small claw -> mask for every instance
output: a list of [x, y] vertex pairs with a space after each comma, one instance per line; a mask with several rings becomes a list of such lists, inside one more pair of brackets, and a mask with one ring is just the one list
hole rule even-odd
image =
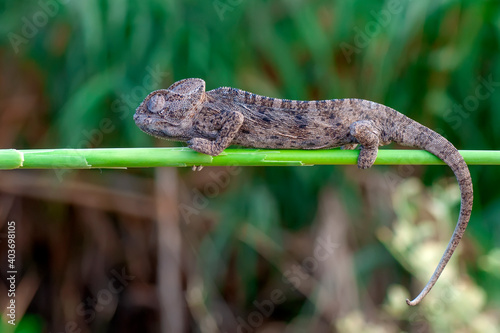
[[353, 143], [351, 144], [346, 144], [342, 146], [341, 145], [341, 150], [353, 150], [357, 148], [358, 144], [357, 143]]

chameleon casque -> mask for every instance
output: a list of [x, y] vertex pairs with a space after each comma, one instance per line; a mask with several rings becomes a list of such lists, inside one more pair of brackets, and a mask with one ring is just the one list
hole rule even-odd
[[436, 282], [462, 238], [470, 218], [473, 201], [473, 189], [469, 170], [463, 158], [455, 147], [441, 135], [389, 107], [370, 101], [358, 99], [341, 99], [310, 101], [301, 101], [271, 98], [228, 87], [223, 87], [205, 92], [205, 80], [194, 78], [189, 78], [174, 83], [169, 88], [151, 92], [138, 107], [134, 116], [135, 123], [141, 130], [158, 138], [186, 142], [190, 148], [200, 153], [216, 156], [231, 144], [249, 147], [279, 149], [320, 149], [338, 147], [353, 149], [359, 144], [360, 150], [357, 165], [363, 169], [371, 167], [376, 159], [378, 147], [394, 142], [402, 145], [416, 147], [430, 152], [445, 162], [452, 170], [457, 178], [461, 193], [461, 207], [457, 224], [450, 241], [434, 273], [424, 288], [414, 300], [405, 300], [410, 305], [416, 305], [426, 296]]

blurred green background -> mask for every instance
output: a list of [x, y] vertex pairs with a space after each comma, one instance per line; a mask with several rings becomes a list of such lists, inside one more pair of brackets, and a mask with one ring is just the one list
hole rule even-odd
[[[16, 221], [17, 268], [16, 311], [17, 332], [381, 332], [500, 332], [500, 174], [495, 166], [470, 166], [475, 192], [474, 210], [466, 235], [437, 285], [419, 307], [409, 308], [403, 300], [416, 295], [432, 273], [451, 235], [459, 210], [459, 189], [449, 167], [375, 167], [364, 172], [352, 167], [206, 168], [201, 172], [179, 169], [9, 171], [0, 173], [0, 265], [1, 271], [0, 304], [4, 310], [7, 303], [7, 221]], [[157, 140], [142, 133], [132, 121], [135, 108], [151, 90], [168, 87], [172, 82], [189, 77], [204, 78], [208, 89], [230, 86], [273, 97], [306, 100], [354, 97], [384, 103], [444, 135], [459, 149], [491, 150], [500, 148], [500, 47], [500, 3], [496, 1], [410, 0], [295, 1], [226, 0], [196, 1], [52, 0], [30, 1], [0, 0], [0, 148], [69, 148], [165, 146], [175, 144]], [[4, 312], [2, 332], [13, 331]]]

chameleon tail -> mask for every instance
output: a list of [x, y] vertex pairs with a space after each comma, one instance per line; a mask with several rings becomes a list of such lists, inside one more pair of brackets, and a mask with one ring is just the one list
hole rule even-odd
[[438, 279], [453, 254], [461, 239], [465, 231], [469, 221], [471, 213], [473, 201], [473, 193], [472, 182], [469, 170], [463, 158], [458, 151], [447, 139], [435, 132], [415, 122], [411, 121], [413, 126], [419, 130], [413, 133], [418, 133], [411, 136], [411, 140], [408, 135], [402, 143], [406, 145], [410, 145], [422, 148], [432, 153], [445, 162], [452, 170], [457, 178], [461, 193], [461, 204], [460, 213], [456, 227], [445, 251], [441, 259], [429, 281], [417, 297], [411, 301], [407, 299], [407, 304], [413, 306], [419, 304], [422, 299], [428, 294]]

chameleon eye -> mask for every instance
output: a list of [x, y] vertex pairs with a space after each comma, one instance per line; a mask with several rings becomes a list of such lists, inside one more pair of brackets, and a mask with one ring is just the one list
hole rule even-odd
[[157, 94], [153, 96], [152, 96], [148, 102], [148, 110], [152, 112], [156, 113], [160, 111], [164, 108], [166, 104], [165, 97], [161, 94]]

